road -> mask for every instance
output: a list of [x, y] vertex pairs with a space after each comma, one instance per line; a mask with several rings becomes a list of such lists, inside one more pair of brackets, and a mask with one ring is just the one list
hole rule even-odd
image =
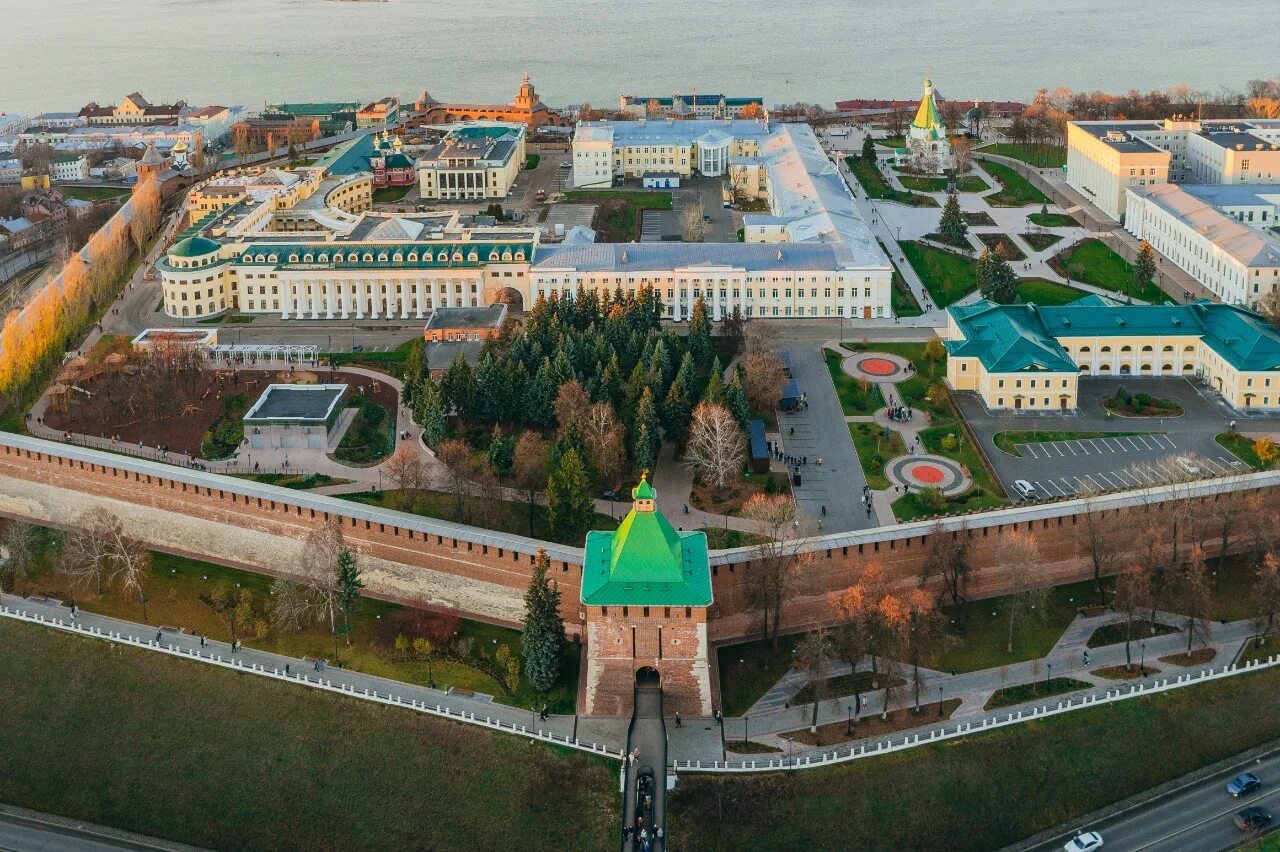
[[[636, 826], [637, 815], [642, 816], [644, 829], [652, 840], [651, 852], [665, 852], [665, 841], [654, 836], [659, 829], [665, 834], [665, 810], [667, 742], [663, 712], [663, 696], [657, 673], [650, 669], [641, 669], [634, 690], [634, 709], [628, 735], [627, 753], [637, 757], [626, 761], [624, 779], [622, 852], [636, 852], [642, 848], [638, 830], [628, 836], [624, 828]], [[653, 779], [651, 806], [641, 810], [637, 786], [639, 778], [647, 774]]]
[[[1163, 795], [1152, 798], [1087, 827], [1102, 834], [1107, 852], [1215, 852], [1234, 848], [1251, 838], [1233, 825], [1232, 816], [1247, 805], [1258, 804], [1280, 818], [1280, 749], [1254, 760], [1243, 761], [1226, 770]], [[1263, 788], [1252, 796], [1233, 798], [1224, 791], [1226, 781], [1245, 771], [1254, 772], [1263, 780]], [[1031, 848], [1026, 852], [1049, 852], [1060, 849], [1072, 833], [1060, 835]]]
[[192, 847], [99, 826], [86, 822], [41, 814], [23, 809], [0, 806], [0, 850], [7, 852], [119, 852], [123, 850], [195, 850]]

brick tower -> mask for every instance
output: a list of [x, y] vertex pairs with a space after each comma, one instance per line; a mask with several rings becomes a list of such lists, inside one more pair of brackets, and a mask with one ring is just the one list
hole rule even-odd
[[688, 716], [712, 715], [707, 630], [707, 609], [713, 601], [706, 538], [703, 532], [678, 532], [655, 507], [655, 492], [645, 476], [632, 492], [633, 507], [615, 532], [590, 531], [585, 545], [581, 601], [586, 611], [587, 659], [585, 712], [589, 715], [627, 715], [632, 711], [633, 689], [638, 671], [646, 668], [658, 671], [668, 713], [678, 711]]

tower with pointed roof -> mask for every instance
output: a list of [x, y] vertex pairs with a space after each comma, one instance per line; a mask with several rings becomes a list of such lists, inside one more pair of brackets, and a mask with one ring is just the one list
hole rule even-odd
[[923, 96], [908, 131], [905, 141], [911, 163], [929, 173], [939, 173], [954, 168], [954, 157], [947, 134], [947, 129], [941, 117], [931, 79], [925, 78]]
[[677, 530], [656, 507], [656, 493], [645, 474], [632, 492], [632, 508], [615, 531], [591, 531], [586, 540], [580, 602], [585, 610], [587, 642], [586, 711], [588, 715], [629, 715], [635, 680], [642, 669], [657, 671], [668, 709], [692, 716], [708, 716], [712, 712], [706, 612], [713, 602], [706, 533]]

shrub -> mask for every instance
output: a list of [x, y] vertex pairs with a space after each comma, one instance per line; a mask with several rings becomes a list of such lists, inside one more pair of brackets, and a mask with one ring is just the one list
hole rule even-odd
[[949, 451], [953, 451], [957, 449], [959, 445], [959, 441], [955, 434], [949, 433], [941, 439], [940, 444], [942, 448]]
[[1133, 402], [1136, 408], [1144, 409], [1148, 407], [1152, 404], [1153, 400], [1149, 394], [1143, 393], [1139, 393], [1133, 396]]
[[1132, 396], [1125, 386], [1121, 386], [1116, 390], [1115, 398], [1122, 403], [1129, 403], [1132, 398]]
[[932, 487], [928, 487], [921, 490], [919, 497], [922, 505], [931, 511], [935, 513], [942, 511], [946, 503], [946, 498], [940, 489]]
[[764, 484], [764, 490], [766, 494], [774, 494], [777, 489], [777, 485], [771, 472], [765, 477]]

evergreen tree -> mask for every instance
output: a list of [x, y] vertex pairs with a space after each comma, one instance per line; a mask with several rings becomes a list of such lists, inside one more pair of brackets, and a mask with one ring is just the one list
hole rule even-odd
[[526, 386], [525, 416], [529, 423], [548, 427], [554, 424], [554, 401], [558, 386], [554, 378], [554, 370], [549, 359], [545, 358], [532, 382]]
[[504, 436], [499, 428], [495, 427], [486, 456], [487, 463], [499, 477], [506, 478], [511, 474], [514, 457], [516, 441], [515, 436]]
[[707, 385], [702, 398], [704, 402], [719, 405], [724, 405], [726, 401], [726, 387], [723, 380], [723, 368], [719, 357], [714, 358]]
[[734, 416], [744, 428], [751, 418], [750, 408], [742, 381], [740, 369], [735, 370], [725, 394], [726, 405]]
[[689, 321], [687, 343], [687, 353], [692, 355], [694, 361], [699, 364], [705, 364], [712, 354], [712, 344], [711, 325], [708, 315], [705, 300], [701, 297], [697, 297]]
[[967, 238], [968, 227], [961, 213], [957, 193], [951, 192], [948, 196], [942, 212], [938, 233], [942, 241], [954, 246], [967, 248], [969, 244]]
[[646, 470], [651, 470], [656, 467], [659, 444], [656, 434], [647, 423], [639, 423], [637, 427], [634, 452], [635, 463], [637, 467]]
[[869, 132], [864, 137], [861, 150], [861, 157], [865, 162], [874, 163], [876, 159], [875, 146]]
[[592, 526], [594, 519], [594, 504], [590, 491], [590, 479], [577, 449], [568, 449], [561, 457], [558, 464], [553, 464], [547, 487], [547, 513], [549, 533], [553, 539], [568, 543], [578, 543]]
[[984, 298], [997, 303], [1004, 304], [1012, 303], [1016, 298], [1017, 277], [1000, 246], [994, 253], [984, 249], [977, 262], [976, 277], [979, 291]]
[[1140, 293], [1154, 282], [1156, 271], [1156, 261], [1154, 252], [1148, 241], [1141, 240], [1139, 252], [1132, 268], [1132, 279], [1135, 289]]
[[539, 549], [534, 569], [525, 597], [525, 620], [522, 637], [523, 674], [537, 692], [547, 692], [558, 682], [564, 637], [564, 627], [559, 611], [560, 598], [558, 589], [548, 580], [550, 561], [544, 549]]
[[444, 439], [446, 432], [444, 409], [439, 390], [429, 382], [423, 385], [419, 393], [418, 406], [415, 412], [415, 418], [422, 428], [423, 438], [427, 445], [434, 448]]
[[496, 357], [487, 351], [482, 355], [476, 377], [477, 393], [475, 403], [475, 413], [478, 418], [485, 421], [494, 422], [501, 420], [509, 407], [507, 377], [509, 372], [504, 370]]
[[661, 383], [661, 391], [665, 392], [672, 375], [671, 357], [664, 340], [660, 336], [653, 346], [649, 360], [649, 367], [651, 376], [657, 374]]
[[692, 403], [690, 395], [683, 380], [678, 376], [672, 384], [663, 406], [663, 422], [666, 440], [673, 442], [678, 442], [688, 424], [692, 409]]
[[361, 590], [364, 586], [360, 578], [360, 572], [354, 555], [348, 548], [343, 548], [338, 556], [337, 569], [338, 603], [343, 616], [343, 624], [341, 632], [345, 634], [347, 646], [351, 646], [351, 617], [358, 604]]
[[422, 337], [413, 339], [408, 352], [403, 370], [403, 404], [411, 410], [416, 409], [418, 399], [424, 379], [429, 381], [429, 375], [426, 368], [425, 343]]
[[608, 364], [605, 368], [601, 377], [601, 388], [604, 400], [609, 402], [617, 412], [623, 403], [623, 386], [618, 357], [616, 351], [612, 353]]
[[466, 359], [460, 353], [453, 361], [443, 376], [440, 385], [442, 399], [446, 407], [451, 409], [464, 419], [471, 419], [474, 413], [477, 391], [475, 375]]

